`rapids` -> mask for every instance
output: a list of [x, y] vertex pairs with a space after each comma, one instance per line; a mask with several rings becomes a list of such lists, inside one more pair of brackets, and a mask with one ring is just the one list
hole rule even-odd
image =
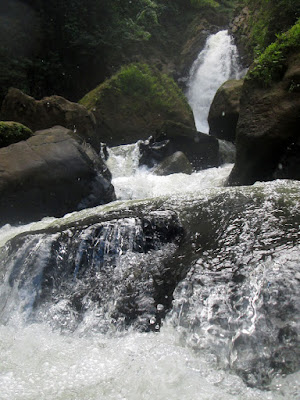
[[[118, 200], [113, 203], [68, 214], [60, 219], [50, 217], [30, 224], [14, 227], [7, 225], [0, 228], [0, 400], [161, 400], [300, 400], [300, 300], [299, 296], [300, 276], [300, 183], [291, 181], [258, 182], [251, 187], [223, 188], [232, 167], [232, 163], [187, 175], [156, 176], [149, 170], [138, 167], [138, 144], [109, 149], [108, 167], [111, 171]], [[227, 33], [221, 32], [219, 36], [227, 42]], [[211, 45], [212, 36], [207, 42], [206, 52]]]

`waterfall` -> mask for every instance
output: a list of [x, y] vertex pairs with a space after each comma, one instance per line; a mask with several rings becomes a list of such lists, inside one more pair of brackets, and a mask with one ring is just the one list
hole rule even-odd
[[[232, 167], [230, 164], [193, 173], [155, 176], [151, 169], [139, 166], [139, 145], [133, 144], [109, 149], [108, 164], [118, 200], [112, 203], [68, 214], [61, 218], [49, 217], [37, 222], [15, 227], [7, 225], [0, 228], [0, 400], [158, 400], [162, 399], [179, 400], [300, 400], [300, 299], [299, 294], [300, 272], [300, 182], [280, 180], [271, 182], [258, 182], [250, 187], [223, 187]], [[236, 50], [225, 30], [211, 36], [192, 69], [189, 90], [191, 100], [194, 85], [206, 92], [204, 112], [217, 87], [229, 77], [238, 75]], [[223, 153], [228, 154], [227, 144], [223, 142]]]
[[234, 45], [232, 37], [229, 35], [227, 30], [224, 30], [208, 37], [204, 48], [199, 54], [192, 66], [189, 74], [187, 95], [188, 101], [193, 111], [197, 130], [204, 133], [209, 133], [209, 128], [207, 121], [210, 106], [217, 90], [227, 79], [240, 79], [241, 73], [238, 62], [238, 54], [236, 46]]

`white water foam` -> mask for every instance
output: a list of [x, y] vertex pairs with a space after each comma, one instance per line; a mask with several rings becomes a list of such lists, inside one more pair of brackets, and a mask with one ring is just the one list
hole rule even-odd
[[[130, 330], [114, 336], [83, 331], [67, 334], [52, 330], [46, 323], [24, 324], [18, 315], [7, 324], [0, 325], [0, 400], [161, 400], [166, 399], [177, 400], [300, 400], [300, 373], [276, 376], [268, 390], [263, 390], [247, 387], [240, 377], [219, 367], [214, 355], [201, 349], [195, 350], [186, 341], [180, 326], [175, 326], [167, 320], [159, 333], [138, 333]], [[6, 226], [0, 229], [0, 247], [10, 238], [22, 232], [45, 228], [79, 220], [90, 215], [99, 215], [111, 209], [126, 208], [132, 203], [125, 199], [138, 199], [172, 195], [177, 204], [184, 197], [209, 195], [215, 189], [220, 191], [233, 165], [228, 165], [191, 174], [193, 175], [177, 174], [167, 176], [155, 176], [148, 170], [138, 169], [137, 146], [131, 145], [113, 150], [109, 161], [118, 198], [123, 201], [67, 215], [60, 219], [50, 219], [20, 227]], [[270, 194], [274, 192], [276, 183], [259, 184], [255, 189], [269, 188]], [[290, 184], [279, 182], [282, 195]], [[134, 155], [128, 158], [125, 153]], [[253, 188], [240, 188], [249, 191]], [[294, 189], [299, 191], [299, 185]]]
[[211, 103], [218, 88], [228, 79], [240, 79], [241, 73], [238, 62], [238, 51], [226, 29], [208, 37], [204, 48], [199, 54], [190, 71], [188, 83], [187, 98], [190, 105], [193, 111], [197, 130], [204, 133], [209, 133], [209, 128], [207, 119]]
[[150, 400], [196, 400], [263, 400], [296, 399], [298, 373], [284, 379], [277, 378], [275, 391], [269, 392], [247, 387], [240, 378], [222, 370], [213, 368], [212, 361], [207, 354], [196, 353], [190, 348], [182, 345], [178, 332], [173, 327], [165, 326], [159, 334], [145, 334], [133, 332], [112, 338], [99, 334], [88, 337], [66, 336], [50, 330], [46, 325], [33, 325], [24, 327], [0, 326], [0, 363], [1, 367], [0, 378], [1, 391], [0, 396], [1, 400]]
[[[184, 335], [181, 328], [167, 320], [159, 333], [139, 333], [130, 330], [113, 336], [89, 332], [88, 330], [66, 334], [51, 329], [46, 323], [24, 324], [22, 319], [17, 316], [7, 324], [0, 325], [0, 400], [136, 400], [161, 400], [165, 399], [178, 400], [300, 400], [300, 373], [276, 376], [267, 391], [247, 387], [240, 377], [218, 366], [215, 354], [200, 348], [195, 350]], [[27, 226], [28, 230], [45, 228], [52, 224], [59, 224], [65, 220], [75, 221], [83, 216], [97, 214], [106, 209], [102, 206], [70, 215], [62, 219], [48, 220]], [[279, 181], [263, 184], [259, 184], [252, 188], [240, 188], [241, 193], [257, 190], [265, 191], [271, 195], [277, 191], [281, 196], [293, 186], [292, 182]], [[21, 228], [9, 230], [7, 225], [5, 236], [14, 236]], [[294, 192], [299, 193], [299, 183], [294, 182]], [[195, 330], [190, 338], [196, 338], [199, 333]], [[208, 175], [213, 171], [203, 171], [203, 175]], [[117, 202], [109, 207], [119, 207]], [[211, 307], [208, 301], [204, 306]], [[124, 202], [123, 207], [131, 202]], [[213, 291], [210, 295], [215, 298]], [[238, 189], [228, 188], [233, 191]]]
[[113, 177], [112, 182], [114, 186], [116, 194], [118, 200], [143, 199], [165, 196], [201, 193], [205, 190], [208, 191], [214, 188], [223, 186], [232, 168], [233, 164], [226, 164], [218, 168], [212, 168], [192, 173], [191, 175], [180, 173], [163, 176], [154, 175], [151, 170], [144, 167], [138, 168], [138, 160], [139, 154], [137, 145], [127, 145], [125, 146], [120, 146], [109, 149], [109, 158], [107, 163]]

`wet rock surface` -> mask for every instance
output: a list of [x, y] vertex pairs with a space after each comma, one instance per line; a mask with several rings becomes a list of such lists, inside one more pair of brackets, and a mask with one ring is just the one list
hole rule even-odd
[[39, 219], [46, 216], [61, 216], [68, 212], [109, 202], [115, 199], [114, 190], [110, 182], [111, 178], [106, 166], [93, 151], [80, 145], [70, 136], [71, 132], [64, 127], [55, 127], [50, 129], [38, 132], [29, 139], [0, 149], [0, 224], [27, 222]]
[[228, 141], [235, 142], [236, 128], [239, 116], [240, 106], [240, 98], [243, 84], [243, 80], [231, 80], [224, 83], [218, 90], [211, 105], [208, 117], [208, 121], [210, 129], [209, 134], [214, 136], [219, 139]]
[[[100, 218], [95, 217], [87, 223], [65, 229], [22, 236], [11, 242], [7, 250], [7, 257], [14, 265], [9, 277], [9, 284], [12, 286], [17, 284], [21, 290], [25, 285], [33, 290], [32, 304], [22, 305], [26, 307], [33, 306], [31, 317], [37, 320], [41, 318], [50, 320], [53, 325], [69, 331], [78, 328], [81, 322], [85, 319], [89, 325], [84, 328], [105, 332], [112, 329], [120, 330], [132, 325], [140, 331], [159, 330], [161, 320], [171, 305], [173, 291], [178, 281], [179, 269], [171, 269], [173, 256], [183, 236], [183, 230], [176, 214], [171, 211], [154, 211], [134, 216], [127, 212], [123, 212], [114, 219], [112, 215], [108, 221], [97, 222]], [[14, 260], [13, 254], [18, 248], [18, 261]], [[91, 326], [88, 322], [89, 316], [94, 316]]]
[[[218, 368], [231, 369], [241, 376], [249, 386], [267, 388], [274, 376], [299, 371], [299, 334], [300, 330], [299, 267], [300, 254], [299, 217], [299, 193], [297, 184], [282, 185], [276, 183], [242, 190], [228, 189], [207, 199], [159, 199], [104, 212], [99, 212], [75, 221], [58, 221], [43, 230], [19, 235], [2, 248], [0, 258], [5, 268], [1, 275], [6, 283], [2, 292], [1, 302], [4, 306], [0, 319], [9, 318], [15, 307], [12, 287], [25, 294], [18, 306], [25, 311], [29, 321], [47, 321], [54, 327], [65, 331], [114, 332], [132, 327], [142, 331], [158, 331], [168, 310], [168, 320], [181, 330], [181, 340], [196, 351], [205, 352]], [[289, 201], [285, 201], [287, 193]]]
[[[281, 80], [275, 81], [267, 88], [263, 88], [261, 84], [257, 84], [254, 79], [246, 80], [242, 91], [240, 115], [237, 127], [237, 136], [236, 140], [237, 152], [235, 166], [229, 178], [229, 185], [247, 185], [252, 184], [256, 181], [265, 181], [274, 179], [276, 174], [289, 179], [295, 179], [295, 172], [288, 166], [289, 162], [293, 163], [293, 152], [288, 150], [297, 143], [299, 138], [300, 106], [300, 100], [298, 89], [300, 70], [299, 53], [294, 53], [287, 61], [286, 70]], [[280, 175], [276, 172], [280, 168]]]
[[175, 152], [174, 154], [170, 156], [165, 159], [154, 169], [153, 173], [156, 175], [168, 175], [176, 173], [180, 173], [191, 174], [192, 172], [192, 167], [189, 161], [183, 152]]
[[156, 132], [155, 136], [146, 142], [140, 144], [140, 150], [141, 154], [140, 163], [152, 168], [157, 163], [162, 161], [166, 157], [171, 155], [178, 151], [183, 152], [191, 164], [194, 170], [199, 170], [220, 165], [219, 164], [219, 147], [217, 139], [208, 135], [204, 134], [179, 123], [168, 121], [161, 126]]

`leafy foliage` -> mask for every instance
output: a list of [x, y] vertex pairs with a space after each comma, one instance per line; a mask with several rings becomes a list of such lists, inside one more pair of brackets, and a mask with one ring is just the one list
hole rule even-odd
[[255, 79], [267, 86], [271, 84], [271, 82], [280, 78], [284, 72], [286, 59], [291, 52], [298, 49], [300, 50], [300, 18], [295, 25], [288, 31], [277, 36], [277, 40], [267, 47], [267, 48], [255, 61], [253, 69], [248, 73], [248, 79]]
[[[42, 97], [43, 95], [60, 94], [73, 99], [79, 93], [85, 93], [100, 80], [108, 74], [108, 66], [113, 65], [129, 45], [149, 40], [159, 23], [159, 17], [164, 6], [153, 0], [63, 0], [49, 0], [45, 1], [35, 0], [11, 0], [0, 4], [0, 100], [11, 84], [36, 97]], [[74, 96], [74, 82], [77, 82]]]
[[275, 40], [277, 35], [289, 29], [297, 20], [300, 16], [300, 2], [293, 0], [244, 0], [244, 3], [248, 5], [251, 11], [250, 26], [250, 30], [251, 32], [249, 45], [254, 49], [255, 56], [257, 56], [266, 49], [265, 48]]

